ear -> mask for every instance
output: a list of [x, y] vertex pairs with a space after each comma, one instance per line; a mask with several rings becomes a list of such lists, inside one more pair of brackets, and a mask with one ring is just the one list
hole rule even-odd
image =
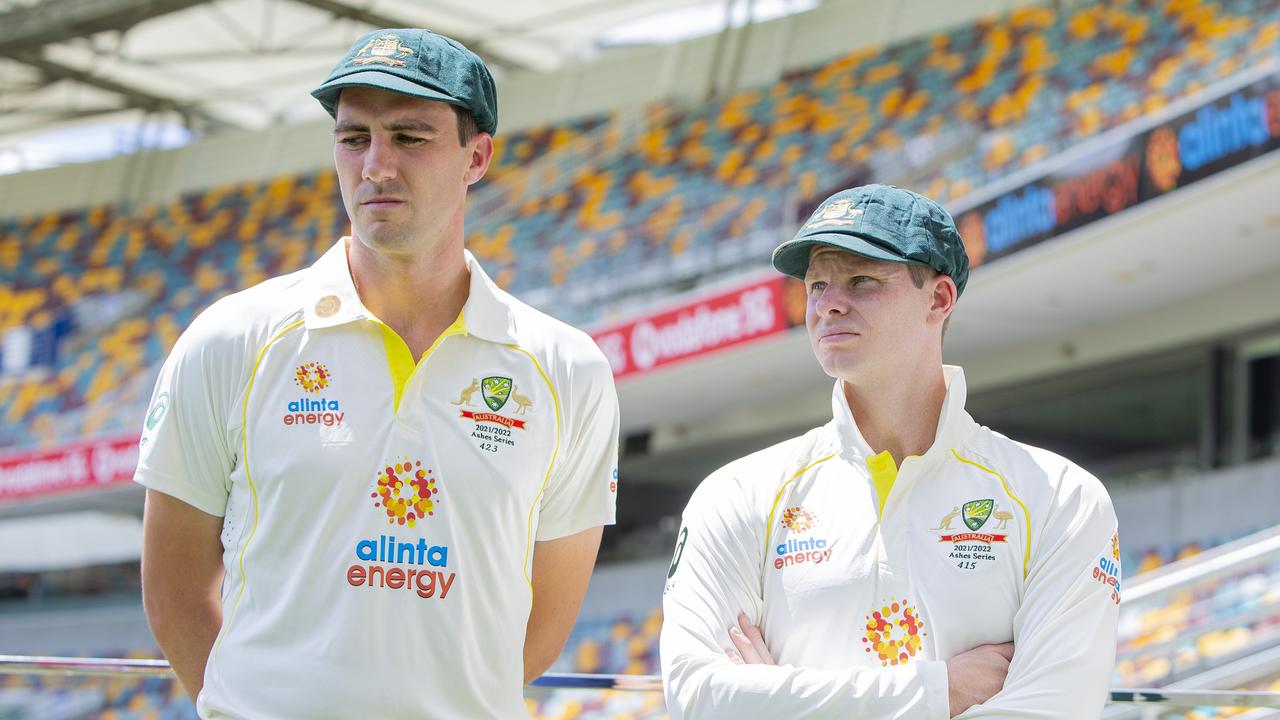
[[931, 303], [929, 310], [930, 320], [939, 324], [943, 324], [953, 311], [958, 297], [957, 288], [953, 279], [949, 276], [940, 273], [932, 280]]
[[470, 163], [464, 176], [465, 181], [468, 186], [473, 185], [485, 175], [492, 159], [494, 150], [493, 137], [487, 132], [477, 132], [470, 144]]

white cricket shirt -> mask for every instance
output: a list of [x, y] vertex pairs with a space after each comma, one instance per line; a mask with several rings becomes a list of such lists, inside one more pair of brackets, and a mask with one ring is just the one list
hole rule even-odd
[[588, 336], [521, 303], [493, 285], [469, 253], [470, 291], [461, 316], [416, 363], [402, 339], [363, 308], [349, 275], [345, 237], [311, 267], [221, 299], [198, 317], [177, 343], [161, 371], [141, 442], [137, 482], [224, 518], [223, 624], [208, 663], [197, 711], [205, 718], [508, 718], [528, 715], [523, 699], [523, 645], [532, 596], [530, 577], [534, 544], [614, 522], [618, 410], [610, 366]]
[[[1014, 641], [1014, 655], [1003, 691], [960, 717], [1082, 720], [1100, 717], [1114, 662], [1120, 584], [1116, 518], [1105, 489], [1094, 477], [1057, 455], [1012, 441], [974, 422], [964, 409], [966, 388], [960, 368], [944, 368], [948, 389], [934, 443], [925, 455], [906, 458], [899, 471], [888, 453], [873, 454], [858, 430], [838, 381], [833, 396], [833, 421], [808, 433], [732, 463], [707, 478], [686, 508], [665, 590], [661, 656], [668, 708], [673, 718], [949, 718], [946, 659], [979, 645]], [[739, 610], [759, 626], [778, 666], [734, 665], [725, 655]]]

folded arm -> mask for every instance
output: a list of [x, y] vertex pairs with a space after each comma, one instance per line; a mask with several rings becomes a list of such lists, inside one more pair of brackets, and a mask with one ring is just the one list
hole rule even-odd
[[684, 514], [684, 523], [664, 597], [664, 623], [660, 645], [667, 706], [673, 719], [715, 717], [756, 718], [800, 717], [817, 718], [882, 717], [949, 718], [946, 667], [942, 662], [928, 661], [887, 668], [852, 668], [833, 670], [736, 662], [725, 653], [734, 647], [728, 631], [742, 611], [751, 624], [759, 626], [763, 611], [761, 579], [764, 521], [754, 522], [742, 490], [734, 478], [720, 472], [707, 480], [695, 494]]

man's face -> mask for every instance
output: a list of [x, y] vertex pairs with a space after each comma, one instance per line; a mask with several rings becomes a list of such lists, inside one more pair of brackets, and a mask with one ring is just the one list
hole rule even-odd
[[372, 88], [352, 87], [343, 89], [337, 107], [334, 156], [343, 201], [357, 238], [373, 249], [399, 254], [433, 243], [456, 223], [460, 233], [466, 188], [482, 177], [492, 154], [491, 136], [479, 132], [465, 147], [459, 143], [456, 113], [452, 105]]
[[946, 313], [937, 318], [935, 286], [946, 279], [927, 281], [922, 289], [915, 286], [906, 265], [873, 260], [827, 246], [813, 247], [804, 282], [807, 293], [806, 325], [812, 349], [825, 372], [830, 376], [853, 381], [891, 377], [895, 367], [912, 367], [915, 357], [929, 348], [924, 343], [941, 341], [940, 324]]

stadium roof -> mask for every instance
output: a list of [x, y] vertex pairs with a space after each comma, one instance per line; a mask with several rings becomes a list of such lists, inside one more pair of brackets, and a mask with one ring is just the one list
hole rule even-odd
[[[0, 152], [24, 135], [78, 125], [87, 117], [99, 124], [112, 118], [135, 129], [143, 117], [154, 126], [205, 134], [227, 128], [252, 129], [322, 117], [324, 112], [306, 96], [360, 33], [379, 27], [426, 27], [459, 39], [485, 58], [498, 77], [521, 70], [550, 72], [612, 44], [662, 40], [651, 36], [656, 25], [674, 39], [723, 26], [727, 4], [721, 0], [492, 0], [480, 3], [462, 0], [0, 0], [0, 138]], [[738, 23], [749, 6], [756, 20], [815, 7], [817, 0], [748, 0], [737, 7]], [[664, 14], [684, 13], [677, 19]]]

